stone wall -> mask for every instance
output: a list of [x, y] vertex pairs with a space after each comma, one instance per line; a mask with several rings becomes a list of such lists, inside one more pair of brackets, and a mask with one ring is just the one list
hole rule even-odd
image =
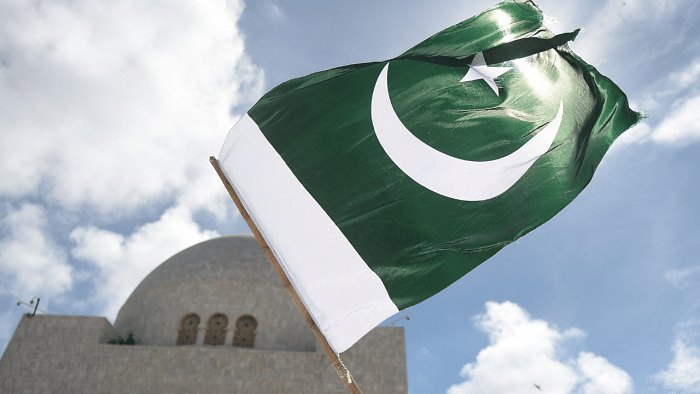
[[[20, 322], [0, 361], [0, 392], [4, 394], [21, 393], [65, 393], [76, 394], [121, 393], [146, 394], [169, 393], [348, 393], [346, 386], [340, 380], [324, 354], [316, 352], [278, 351], [236, 348], [229, 346], [214, 347], [198, 346], [174, 346], [170, 347], [114, 345], [106, 343], [116, 332], [105, 317], [38, 315], [32, 317], [25, 315]], [[340, 357], [365, 393], [408, 393], [404, 328], [378, 327]]]

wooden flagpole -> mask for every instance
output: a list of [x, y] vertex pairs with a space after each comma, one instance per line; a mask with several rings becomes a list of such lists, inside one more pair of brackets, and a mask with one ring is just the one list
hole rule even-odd
[[297, 293], [276, 259], [269, 246], [243, 205], [234, 189], [222, 171], [216, 158], [211, 156], [210, 161], [238, 209], [254, 235], [264, 253], [268, 258], [284, 287], [288, 292], [294, 301], [297, 307], [312, 330], [327, 356], [341, 379], [346, 385], [352, 394], [361, 394], [350, 372], [341, 361], [339, 357], [331, 347], [306, 308], [300, 299]]

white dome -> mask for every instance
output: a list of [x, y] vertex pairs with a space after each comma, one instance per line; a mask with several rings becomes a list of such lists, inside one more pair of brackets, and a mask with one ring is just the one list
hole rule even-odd
[[[123, 337], [132, 332], [137, 341], [145, 345], [172, 346], [182, 342], [184, 329], [194, 329], [192, 341], [197, 346], [205, 346], [205, 330], [209, 343], [213, 332], [220, 332], [218, 343], [225, 347], [233, 346], [236, 321], [240, 324], [252, 322], [255, 328], [253, 349], [315, 351], [316, 339], [281, 283], [268, 260], [252, 236], [227, 236], [206, 241], [181, 251], [164, 262], [148, 275], [133, 292], [118, 314], [114, 326], [117, 332]], [[206, 331], [209, 323], [211, 330]]]

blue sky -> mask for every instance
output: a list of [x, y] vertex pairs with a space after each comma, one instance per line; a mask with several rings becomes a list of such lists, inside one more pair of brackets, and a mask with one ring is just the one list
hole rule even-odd
[[[248, 231], [209, 164], [208, 155], [217, 155], [230, 126], [267, 90], [288, 79], [337, 66], [391, 58], [438, 31], [490, 7], [496, 2], [365, 0], [350, 2], [308, 1], [115, 1], [109, 2], [8, 0], [0, 3], [0, 349], [4, 349], [26, 307], [15, 305], [39, 295], [42, 309], [54, 314], [107, 316], [111, 320], [142, 277], [175, 252], [211, 237]], [[606, 156], [588, 188], [555, 218], [504, 250], [440, 294], [396, 316], [405, 328], [410, 393], [700, 393], [700, 233], [699, 226], [700, 125], [694, 121], [700, 102], [700, 3], [688, 0], [615, 0], [603, 1], [544, 0], [538, 2], [555, 33], [586, 28], [570, 47], [625, 90], [634, 108], [650, 117], [621, 137]]]

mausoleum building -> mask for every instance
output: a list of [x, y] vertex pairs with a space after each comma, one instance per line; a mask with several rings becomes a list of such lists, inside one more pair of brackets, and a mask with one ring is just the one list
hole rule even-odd
[[[104, 317], [41, 315], [23, 315], [0, 361], [0, 393], [148, 393], [348, 393], [347, 389], [338, 377], [314, 336], [252, 236], [229, 236], [206, 241], [184, 250], [162, 263], [141, 282], [120, 310], [113, 325]], [[363, 393], [408, 393], [404, 332], [402, 327], [377, 327], [341, 356]]]

